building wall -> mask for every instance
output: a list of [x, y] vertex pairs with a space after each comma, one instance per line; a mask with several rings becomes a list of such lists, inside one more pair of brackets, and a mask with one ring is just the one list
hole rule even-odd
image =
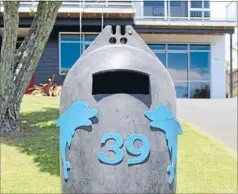
[[[210, 8], [206, 8], [207, 11], [210, 11], [210, 18], [212, 18], [212, 20], [224, 21], [227, 19], [225, 18], [234, 19], [234, 15], [229, 14], [235, 10], [229, 10], [227, 11], [226, 7], [228, 3], [232, 2], [231, 1], [217, 0], [215, 1], [210, 1]], [[189, 3], [187, 4], [181, 4], [179, 8], [178, 9], [174, 7], [172, 8], [171, 12], [173, 12], [173, 16], [176, 17], [181, 17], [180, 13], [185, 13], [187, 9], [187, 13], [192, 7], [190, 9], [190, 5]], [[136, 7], [135, 6], [136, 14], [136, 18], [143, 18], [144, 14], [146, 15], [146, 11], [144, 10], [144, 6], [143, 1], [138, 1], [135, 3]], [[167, 12], [166, 9], [167, 5], [164, 4], [162, 9], [161, 10], [165, 9], [165, 12]], [[152, 6], [150, 11], [152, 15]], [[164, 0], [164, 2], [167, 2], [167, 0]], [[196, 11], [200, 10], [196, 8], [197, 9]], [[233, 0], [234, 2], [236, 1], [234, 0]], [[161, 3], [160, 6], [162, 6]], [[185, 17], [184, 14], [183, 17]], [[204, 1], [206, 0], [202, 0]], [[170, 2], [172, 2], [171, 0]], [[156, 7], [156, 4], [155, 5]], [[186, 22], [186, 19], [185, 20]]]
[[[226, 85], [225, 58], [226, 54], [225, 43], [225, 35], [175, 35], [141, 34], [141, 37], [148, 43], [198, 43], [211, 44], [211, 98], [225, 98], [226, 94]], [[47, 82], [48, 78], [55, 74], [55, 80], [58, 85], [63, 84], [64, 76], [59, 74], [59, 63], [58, 40], [58, 36], [50, 37], [50, 38], [45, 48], [43, 55], [42, 55], [38, 66], [35, 72], [35, 84], [38, 84]]]
[[[236, 69], [238, 68], [238, 62], [237, 60], [238, 52], [237, 48], [238, 50], [238, 26], [236, 25], [234, 34], [232, 36], [232, 55], [233, 68]], [[233, 1], [231, 2], [227, 2], [227, 6], [226, 7], [228, 15], [228, 18], [236, 18], [236, 21], [238, 21], [238, 2]], [[230, 62], [230, 36], [228, 33], [226, 36], [226, 50], [229, 51], [229, 52], [226, 53], [226, 60], [229, 65]]]
[[59, 70], [58, 45], [58, 41], [57, 37], [51, 37], [46, 45], [45, 49], [40, 59], [40, 61], [38, 67], [36, 68], [35, 75], [35, 84], [45, 83], [47, 82], [49, 77], [52, 77], [53, 74], [55, 74], [55, 83], [59, 85], [63, 83], [64, 76], [60, 75], [59, 74]]
[[202, 43], [207, 44], [207, 43], [211, 44], [211, 98], [225, 98], [226, 90], [226, 86], [225, 65], [225, 36], [223, 35], [166, 35], [146, 34], [142, 34], [141, 37], [148, 43]]
[[226, 13], [227, 15], [226, 8], [227, 2], [223, 0], [218, 0], [214, 1], [210, 1], [210, 12], [211, 18], [219, 20], [223, 20], [227, 17]]

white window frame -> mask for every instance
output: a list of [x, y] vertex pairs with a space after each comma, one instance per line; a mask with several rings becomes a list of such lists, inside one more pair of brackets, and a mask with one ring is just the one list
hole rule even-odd
[[[59, 32], [58, 39], [58, 59], [59, 59], [58, 61], [59, 75], [66, 75], [67, 73], [62, 72], [61, 61], [61, 43], [73, 43], [71, 44], [77, 43], [81, 43], [83, 46], [81, 51], [83, 52], [81, 53], [82, 55], [85, 50], [85, 44], [89, 45], [93, 42], [91, 41], [85, 41], [85, 35], [96, 35], [96, 37], [99, 33], [100, 32], [96, 33], [98, 32], [93, 33], [87, 32], [79, 33], [81, 32]], [[80, 35], [81, 33], [82, 40], [78, 41], [61, 41], [62, 34], [63, 35]]]
[[[210, 8], [207, 8], [204, 7], [205, 3], [203, 3], [207, 0], [199, 0], [202, 1], [202, 8], [192, 8], [191, 5], [191, 1], [193, 0], [189, 0], [188, 3], [188, 12], [189, 20], [191, 20], [191, 18], [194, 19], [202, 19], [203, 22], [204, 19], [209, 20], [211, 16], [211, 14], [209, 17], [205, 17], [204, 12], [207, 11], [210, 13], [211, 13], [211, 9], [210, 9], [211, 6], [208, 7]], [[202, 13], [202, 17], [196, 17], [198, 18], [194, 17], [191, 17], [191, 11], [201, 11]]]
[[[189, 20], [194, 19], [198, 19], [203, 21], [205, 20], [203, 19], [208, 20], [211, 18], [211, 14], [209, 17], [205, 17], [205, 11], [209, 11], [207, 12], [211, 13], [211, 9], [209, 5], [209, 8], [207, 8], [204, 7], [205, 3], [203, 3], [207, 0], [199, 0], [202, 1], [202, 8], [192, 8], [191, 5], [191, 1], [193, 0], [187, 0], [188, 4], [188, 17], [182, 17], [180, 18], [185, 18]], [[166, 20], [169, 20], [174, 17], [171, 17], [170, 14], [170, 2], [175, 0], [162, 0], [160, 1], [164, 1], [164, 16], [144, 16], [144, 2], [146, 0], [141, 1], [141, 14], [140, 18], [142, 19], [147, 18], [147, 19], [152, 18], [162, 18]], [[201, 11], [202, 13], [202, 17], [191, 17], [191, 11]]]

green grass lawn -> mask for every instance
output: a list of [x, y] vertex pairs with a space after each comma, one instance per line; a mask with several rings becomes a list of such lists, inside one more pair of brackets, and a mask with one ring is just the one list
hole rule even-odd
[[[58, 148], [59, 132], [55, 125], [56, 120], [59, 115], [59, 98], [54, 98], [30, 96], [25, 96], [21, 108], [21, 123], [23, 132], [19, 133], [13, 132], [7, 134], [3, 134], [1, 138], [1, 193], [60, 193], [59, 162], [59, 152]], [[237, 155], [229, 150], [221, 143], [195, 130], [188, 124], [181, 122], [183, 128], [184, 134], [179, 137], [178, 163], [177, 182], [177, 193], [237, 193]]]

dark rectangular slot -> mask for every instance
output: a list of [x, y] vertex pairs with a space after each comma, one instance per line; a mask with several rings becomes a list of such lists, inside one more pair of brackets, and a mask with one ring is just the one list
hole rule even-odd
[[147, 74], [136, 71], [128, 70], [116, 70], [114, 71], [106, 71], [93, 74], [93, 80], [92, 93], [93, 95], [100, 94], [115, 94], [119, 93], [134, 94], [149, 94], [150, 90], [150, 86], [149, 75]]

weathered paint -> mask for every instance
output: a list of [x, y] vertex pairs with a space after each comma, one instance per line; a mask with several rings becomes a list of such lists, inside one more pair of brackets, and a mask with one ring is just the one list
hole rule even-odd
[[[176, 99], [174, 86], [171, 78], [167, 70], [139, 36], [132, 28], [127, 26], [125, 35], [121, 35], [119, 27], [113, 35], [110, 27], [106, 27], [93, 43], [83, 54], [80, 58], [67, 74], [62, 91], [60, 112], [64, 113], [72, 103], [78, 100], [85, 102], [91, 107], [99, 110], [98, 118], [98, 122], [92, 126], [92, 130], [77, 130], [74, 136], [70, 150], [67, 150], [67, 159], [71, 162], [72, 168], [69, 172], [69, 178], [67, 182], [61, 177], [63, 193], [166, 193], [175, 193], [176, 183], [176, 176], [172, 184], [168, 183], [169, 179], [169, 175], [166, 170], [171, 163], [168, 146], [163, 132], [150, 130], [150, 122], [144, 115], [145, 110], [156, 108], [160, 103], [170, 107], [174, 114], [176, 113]], [[103, 151], [107, 154], [107, 148], [109, 141], [105, 147], [101, 147], [100, 139], [107, 133], [118, 133], [123, 139], [125, 143], [131, 134], [141, 134], [148, 138], [150, 145], [150, 153], [147, 159], [137, 165], [128, 165], [128, 160], [136, 157], [129, 154], [125, 151], [126, 146], [123, 146], [124, 159], [119, 165], [107, 165], [103, 164], [98, 161], [98, 153]], [[139, 93], [135, 94], [130, 91], [121, 93], [117, 91], [107, 94], [98, 92], [94, 95], [92, 91], [93, 85], [94, 75], [99, 74], [104, 74], [109, 71], [113, 71], [117, 72], [121, 71], [132, 72], [136, 74], [149, 76], [150, 83], [145, 87], [149, 87], [149, 94]], [[117, 40], [115, 45], [110, 44], [109, 39], [113, 36]], [[127, 44], [121, 44], [120, 40], [123, 36], [127, 38]], [[121, 83], [126, 87], [126, 81]], [[122, 74], [121, 80], [125, 79]]]
[[80, 101], [76, 101], [69, 107], [65, 113], [61, 115], [57, 121], [57, 127], [61, 126], [60, 127], [60, 151], [62, 159], [63, 167], [63, 171], [64, 179], [67, 180], [68, 178], [68, 172], [67, 172], [70, 167], [70, 163], [66, 160], [66, 150], [67, 146], [70, 148], [72, 141], [72, 136], [74, 136], [75, 131], [78, 127], [87, 126], [91, 126], [92, 124], [91, 118], [96, 116], [98, 114], [98, 110], [96, 109], [89, 109], [87, 104], [84, 104], [86, 103]]
[[[127, 152], [131, 154], [131, 155], [138, 156], [138, 157], [130, 159], [128, 159], [128, 165], [132, 165], [139, 164], [143, 162], [148, 158], [150, 151], [150, 144], [149, 140], [145, 135], [141, 134], [133, 134], [129, 136], [126, 143], [126, 148]], [[137, 141], [135, 140], [139, 140], [141, 142], [141, 146], [140, 148], [136, 148], [134, 144]]]
[[120, 163], [123, 159], [123, 152], [121, 148], [122, 148], [123, 144], [123, 138], [117, 133], [107, 133], [102, 137], [101, 142], [101, 144], [105, 144], [108, 140], [112, 139], [116, 142], [112, 145], [109, 145], [107, 150], [115, 153], [115, 157], [111, 158], [107, 157], [108, 156], [104, 153], [106, 152], [100, 152], [98, 155], [99, 160], [103, 163], [105, 164], [109, 164], [114, 165]]
[[145, 116], [152, 121], [150, 125], [152, 126], [150, 127], [158, 128], [164, 131], [165, 133], [166, 138], [168, 142], [168, 146], [172, 156], [172, 163], [168, 168], [167, 170], [170, 174], [169, 180], [169, 184], [173, 184], [172, 183], [174, 179], [175, 171], [177, 160], [177, 158], [178, 134], [182, 134], [182, 129], [179, 123], [175, 118], [172, 112], [169, 107], [162, 105], [155, 108], [155, 111], [145, 111]]

